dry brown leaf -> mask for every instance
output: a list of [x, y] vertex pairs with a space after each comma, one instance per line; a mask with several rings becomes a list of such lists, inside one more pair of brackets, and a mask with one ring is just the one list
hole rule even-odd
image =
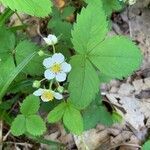
[[65, 0], [54, 0], [54, 4], [57, 8], [61, 8], [65, 6]]

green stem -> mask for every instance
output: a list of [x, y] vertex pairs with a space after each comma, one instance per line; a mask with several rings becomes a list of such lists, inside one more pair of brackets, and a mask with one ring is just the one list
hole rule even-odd
[[42, 78], [44, 79], [40, 80], [40, 82], [44, 82], [42, 81], [46, 80], [46, 78]]
[[55, 55], [56, 51], [54, 44], [52, 45], [53, 51], [53, 52]]
[[[55, 141], [51, 141], [51, 140], [44, 139], [44, 137], [36, 137], [31, 135], [27, 135], [30, 139], [33, 139], [35, 142], [37, 142], [37, 143], [43, 143], [44, 144], [50, 145], [52, 147], [52, 146], [56, 146], [57, 148], [59, 149], [59, 148], [63, 148], [64, 147], [64, 144]], [[58, 148], [58, 147], [60, 147]]]
[[16, 15], [22, 24], [24, 25], [24, 22], [23, 21], [17, 12], [15, 12]]
[[52, 89], [53, 81], [52, 79], [49, 85], [49, 89]]

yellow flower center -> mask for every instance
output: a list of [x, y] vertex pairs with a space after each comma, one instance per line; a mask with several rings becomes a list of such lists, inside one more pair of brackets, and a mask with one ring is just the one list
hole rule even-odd
[[48, 91], [44, 91], [43, 95], [42, 93], [42, 98], [47, 100], [52, 101], [54, 98], [54, 96], [52, 92]]
[[61, 65], [60, 64], [56, 64], [56, 63], [51, 67], [51, 71], [55, 73], [57, 73], [61, 71]]

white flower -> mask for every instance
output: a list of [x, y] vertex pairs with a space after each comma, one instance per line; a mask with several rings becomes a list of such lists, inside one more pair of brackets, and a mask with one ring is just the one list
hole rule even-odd
[[66, 79], [67, 73], [71, 71], [71, 65], [65, 62], [65, 60], [64, 56], [60, 53], [55, 53], [53, 56], [48, 58], [44, 59], [43, 64], [46, 68], [46, 71], [44, 73], [45, 78], [49, 80], [56, 78], [57, 81], [60, 82], [65, 81]]
[[51, 34], [47, 35], [49, 36], [43, 38], [46, 44], [49, 45], [55, 45], [58, 41], [57, 37], [55, 35]]
[[51, 90], [39, 88], [39, 89], [34, 92], [33, 95], [38, 96], [40, 96], [43, 102], [44, 101], [45, 102], [52, 101], [54, 98], [59, 100], [63, 98], [62, 94], [61, 94], [57, 92], [55, 92]]

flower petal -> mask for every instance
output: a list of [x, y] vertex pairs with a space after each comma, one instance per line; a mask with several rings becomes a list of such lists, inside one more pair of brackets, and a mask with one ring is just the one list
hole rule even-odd
[[60, 63], [64, 62], [65, 58], [64, 57], [61, 53], [56, 53], [52, 56], [52, 60], [57, 63]]
[[66, 73], [62, 72], [60, 74], [59, 72], [56, 76], [56, 80], [60, 82], [62, 82], [66, 80]]
[[43, 94], [44, 90], [45, 89], [41, 89], [41, 88], [37, 90], [32, 94], [36, 96], [41, 96]]
[[54, 95], [55, 98], [59, 100], [62, 99], [63, 99], [63, 98], [62, 94], [61, 94], [57, 92], [55, 92]]
[[45, 78], [49, 80], [53, 79], [54, 77], [55, 79], [55, 74], [48, 69], [48, 71], [47, 69], [44, 73]]
[[49, 68], [55, 63], [53, 62], [51, 57], [44, 59], [43, 64], [46, 68]]
[[71, 65], [65, 62], [64, 61], [61, 65], [62, 67], [62, 71], [65, 72], [66, 72], [66, 73], [71, 71]]
[[56, 36], [52, 34], [50, 34], [46, 37], [55, 43], [56, 44], [58, 40]]
[[58, 41], [57, 37], [55, 35], [51, 34], [49, 34], [46, 39], [46, 37], [43, 38], [46, 43], [46, 44], [51, 45], [55, 45]]
[[44, 37], [43, 39], [47, 45], [52, 45], [52, 41], [48, 38]]
[[42, 101], [45, 102], [49, 102], [50, 100], [45, 98], [44, 96], [41, 96]]

